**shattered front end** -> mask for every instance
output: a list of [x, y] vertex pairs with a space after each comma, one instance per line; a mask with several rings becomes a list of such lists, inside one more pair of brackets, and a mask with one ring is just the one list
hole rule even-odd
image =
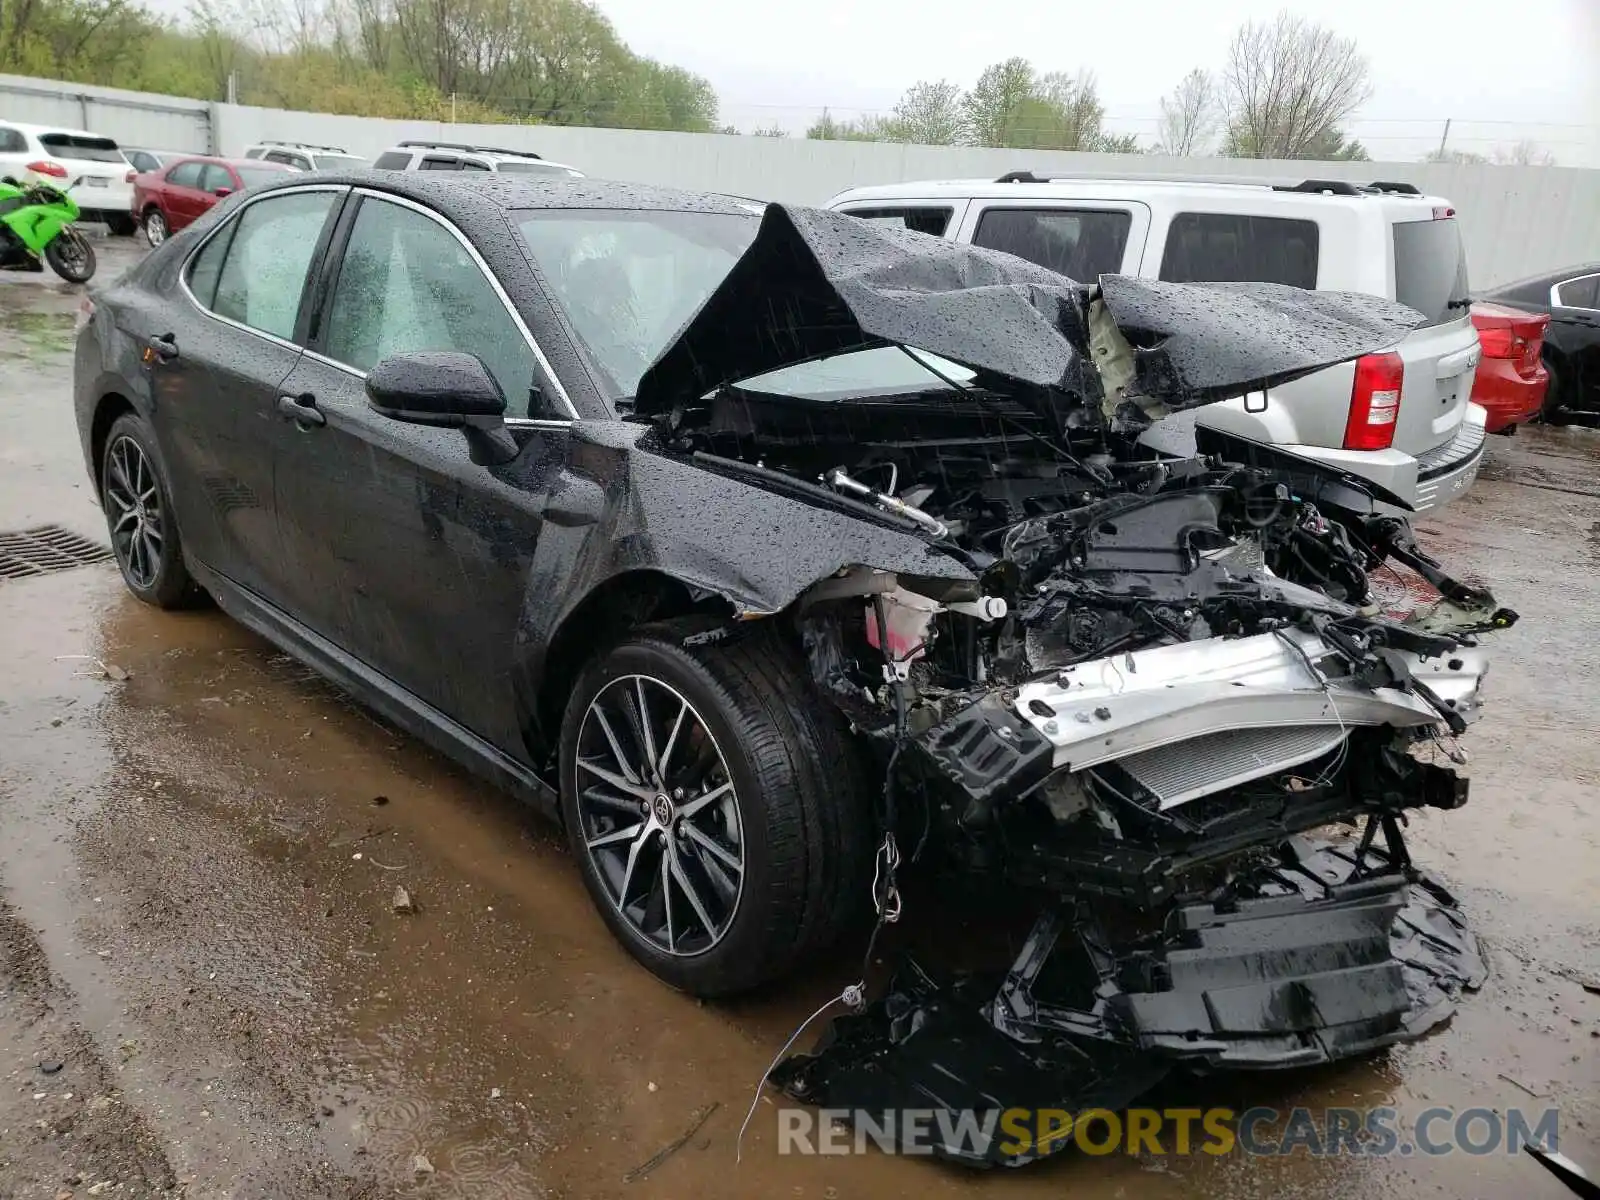
[[[1252, 392], [1391, 345], [1421, 318], [1383, 300], [1262, 285], [1170, 285], [1108, 276], [1087, 288], [1013, 258], [826, 215], [774, 208], [734, 272], [640, 384], [639, 410], [657, 420], [663, 453], [921, 539], [940, 570], [846, 566], [800, 593], [786, 609], [819, 690], [875, 752], [886, 777], [879, 822], [888, 850], [1001, 895], [1038, 920], [1007, 973], [942, 980], [908, 963], [883, 998], [837, 1021], [819, 1050], [781, 1063], [772, 1078], [796, 1098], [833, 1108], [974, 1111], [1123, 1108], [1173, 1068], [1275, 1068], [1331, 1061], [1427, 1033], [1485, 973], [1478, 946], [1446, 890], [1412, 866], [1401, 832], [1410, 810], [1465, 804], [1456, 738], [1478, 714], [1487, 661], [1478, 636], [1516, 620], [1485, 591], [1450, 577], [1367, 482], [1278, 450], [1209, 432], [1190, 454], [1158, 453], [1142, 435], [1170, 412]], [[951, 1157], [1016, 1165], [1071, 1142], [1012, 1151], [948, 1142]], [[1407, 577], [1427, 601], [1395, 612], [1373, 584], [1376, 577]]]

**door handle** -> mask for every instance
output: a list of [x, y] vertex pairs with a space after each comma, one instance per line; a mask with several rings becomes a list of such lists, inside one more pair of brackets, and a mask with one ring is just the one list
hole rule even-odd
[[317, 407], [314, 396], [308, 394], [299, 396], [284, 395], [279, 398], [277, 405], [280, 415], [293, 420], [300, 429], [305, 430], [326, 425], [326, 417]]
[[176, 358], [179, 353], [175, 335], [171, 332], [153, 337], [148, 341], [146, 358], [147, 362], [152, 360], [152, 356], [163, 361], [170, 361]]

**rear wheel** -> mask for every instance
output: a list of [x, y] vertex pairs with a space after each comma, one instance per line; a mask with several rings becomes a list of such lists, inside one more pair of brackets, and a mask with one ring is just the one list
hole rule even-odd
[[80, 231], [68, 225], [44, 248], [44, 258], [55, 273], [70, 283], [84, 283], [93, 277], [96, 269], [96, 257], [93, 247]]
[[141, 601], [165, 609], [181, 608], [196, 603], [204, 594], [187, 571], [168, 486], [149, 426], [136, 414], [126, 413], [113, 423], [106, 439], [101, 468], [101, 494], [114, 554], [128, 589]]
[[785, 974], [808, 952], [830, 944], [864, 907], [871, 879], [870, 806], [841, 721], [813, 697], [798, 663], [776, 637], [759, 635], [728, 645], [685, 645], [693, 626], [672, 622], [641, 628], [585, 669], [569, 702], [561, 735], [561, 798], [565, 826], [591, 896], [614, 934], [645, 967], [673, 986], [705, 997], [743, 991]]
[[147, 241], [152, 248], [160, 246], [167, 239], [169, 231], [165, 217], [159, 209], [151, 207], [145, 214], [143, 220], [143, 226]]

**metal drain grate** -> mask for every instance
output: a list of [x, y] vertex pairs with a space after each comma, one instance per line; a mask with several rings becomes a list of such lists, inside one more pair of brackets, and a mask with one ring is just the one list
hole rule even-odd
[[16, 532], [0, 533], [0, 580], [21, 578], [50, 573], [109, 560], [113, 557], [110, 548], [55, 525]]

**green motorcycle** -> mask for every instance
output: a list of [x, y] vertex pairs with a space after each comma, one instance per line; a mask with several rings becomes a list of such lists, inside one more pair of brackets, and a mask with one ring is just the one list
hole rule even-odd
[[10, 176], [0, 178], [0, 270], [42, 271], [40, 256], [61, 278], [74, 283], [85, 283], [95, 274], [96, 262], [93, 246], [73, 224], [80, 215], [79, 208], [66, 191], [44, 183], [22, 184]]

